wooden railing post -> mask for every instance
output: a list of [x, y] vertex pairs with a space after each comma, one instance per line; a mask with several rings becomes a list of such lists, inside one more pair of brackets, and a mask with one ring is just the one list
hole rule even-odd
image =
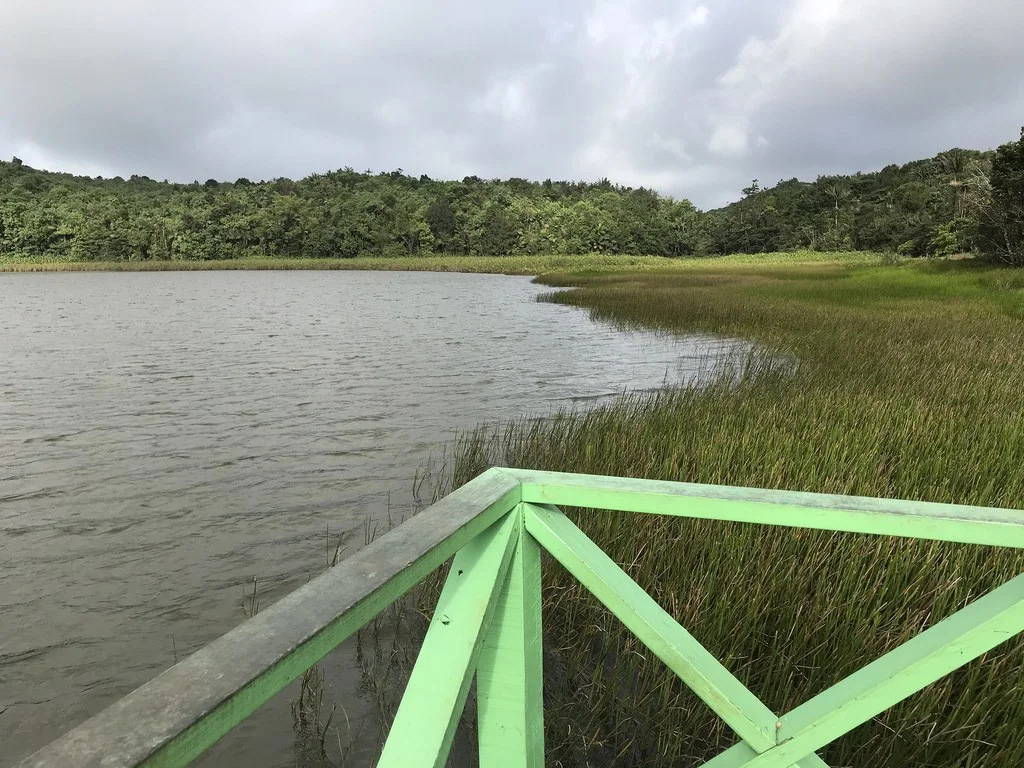
[[542, 768], [544, 761], [542, 646], [540, 550], [538, 543], [526, 532], [523, 517], [523, 506], [519, 505], [514, 514], [518, 515], [519, 537], [517, 546], [477, 667], [479, 752], [481, 768]]
[[519, 535], [520, 515], [514, 512], [466, 545], [454, 558], [380, 758], [377, 768], [441, 768], [447, 764], [449, 752], [496, 607], [502, 586], [506, 580]]

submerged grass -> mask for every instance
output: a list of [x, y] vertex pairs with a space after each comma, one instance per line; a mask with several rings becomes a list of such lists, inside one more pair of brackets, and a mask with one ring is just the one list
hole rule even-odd
[[[503, 431], [466, 434], [456, 448], [450, 481], [460, 484], [490, 464], [661, 479], [1024, 508], [1024, 289], [1022, 273], [972, 264], [877, 266], [706, 262], [688, 271], [547, 277], [545, 283], [576, 288], [548, 299], [587, 308], [601, 321], [681, 333], [699, 331], [746, 337], [761, 343], [739, 376], [725, 373], [709, 386], [633, 397], [603, 408], [514, 423]], [[775, 711], [785, 712], [1024, 569], [1023, 554], [981, 547], [579, 510], [571, 515], [596, 542]], [[553, 563], [545, 564], [546, 731], [550, 765], [698, 765], [735, 741], [731, 733], [612, 617]], [[1015, 639], [878, 717], [821, 752], [828, 765], [856, 768], [969, 768], [1024, 766], [1024, 643]]]
[[791, 253], [676, 259], [654, 256], [626, 256], [605, 254], [490, 256], [433, 255], [392, 258], [363, 257], [347, 259], [276, 258], [247, 258], [201, 261], [65, 261], [13, 256], [0, 257], [0, 272], [95, 271], [181, 271], [204, 270], [350, 270], [429, 271], [535, 275], [556, 272], [603, 272], [614, 270], [690, 269], [709, 261], [722, 265], [742, 265], [754, 262], [765, 263], [881, 263], [882, 255], [867, 252], [838, 253], [799, 251]]

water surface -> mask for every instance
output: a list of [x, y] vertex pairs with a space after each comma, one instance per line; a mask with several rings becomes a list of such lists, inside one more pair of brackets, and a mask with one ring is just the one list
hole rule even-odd
[[[731, 350], [733, 343], [702, 337], [675, 340], [647, 333], [627, 333], [593, 322], [584, 311], [533, 300], [543, 290], [525, 278], [485, 275], [330, 271], [305, 272], [64, 273], [0, 275], [0, 762], [11, 764], [242, 620], [241, 589], [257, 575], [264, 604], [299, 585], [324, 566], [327, 527], [351, 548], [361, 545], [363, 521], [410, 513], [415, 470], [461, 428], [567, 406], [692, 379], [707, 356]], [[219, 765], [291, 765], [287, 701], [259, 714], [215, 756]]]

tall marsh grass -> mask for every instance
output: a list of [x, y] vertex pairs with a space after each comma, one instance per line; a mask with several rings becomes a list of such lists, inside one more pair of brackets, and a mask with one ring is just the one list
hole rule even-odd
[[836, 253], [799, 251], [790, 253], [673, 259], [655, 256], [627, 256], [610, 254], [486, 256], [428, 255], [393, 258], [369, 257], [325, 259], [276, 257], [266, 258], [245, 258], [199, 261], [176, 260], [134, 261], [86, 261], [50, 260], [33, 257], [0, 256], [0, 272], [105, 271], [276, 270], [341, 270], [430, 271], [535, 275], [561, 271], [577, 273], [588, 272], [664, 270], [690, 269], [706, 262], [713, 262], [719, 265], [743, 265], [753, 263], [881, 263], [882, 256], [868, 252]]
[[[1020, 273], [966, 264], [934, 266], [708, 265], [684, 272], [549, 276], [545, 283], [577, 287], [548, 299], [587, 308], [600, 320], [677, 332], [713, 332], [754, 339], [761, 345], [741, 376], [724, 375], [710, 386], [632, 397], [605, 407], [463, 435], [448, 466], [450, 482], [459, 485], [492, 463], [575, 472], [1024, 508], [1024, 295]], [[774, 711], [785, 712], [1024, 569], [1022, 553], [982, 547], [572, 509], [577, 524]], [[554, 562], [546, 562], [544, 603], [546, 735], [550, 765], [697, 766], [736, 739], [675, 677]], [[1008, 768], [1024, 765], [1024, 642], [1013, 640], [867, 723], [820, 753], [829, 765], [853, 768]], [[780, 356], [799, 365], [772, 363]]]

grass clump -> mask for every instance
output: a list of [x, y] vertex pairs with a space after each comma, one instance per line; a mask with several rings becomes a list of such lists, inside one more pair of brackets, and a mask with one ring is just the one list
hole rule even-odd
[[[701, 331], [755, 339], [761, 346], [738, 376], [725, 374], [709, 386], [631, 397], [606, 407], [515, 423], [498, 433], [483, 431], [462, 437], [451, 477], [457, 485], [492, 463], [562, 471], [1024, 508], [1024, 327], [1019, 320], [1024, 304], [1020, 273], [968, 263], [934, 265], [734, 264], [710, 261], [686, 270], [544, 278], [551, 285], [576, 287], [547, 298], [586, 308], [601, 321], [681, 333]], [[1024, 555], [991, 548], [572, 509], [572, 517], [597, 543], [775, 712], [785, 712], [1024, 569]], [[674, 676], [556, 564], [545, 565], [546, 733], [550, 764], [697, 766], [736, 739]], [[1024, 766], [1024, 644], [1017, 638], [858, 728], [820, 753], [829, 765], [859, 768]]]

